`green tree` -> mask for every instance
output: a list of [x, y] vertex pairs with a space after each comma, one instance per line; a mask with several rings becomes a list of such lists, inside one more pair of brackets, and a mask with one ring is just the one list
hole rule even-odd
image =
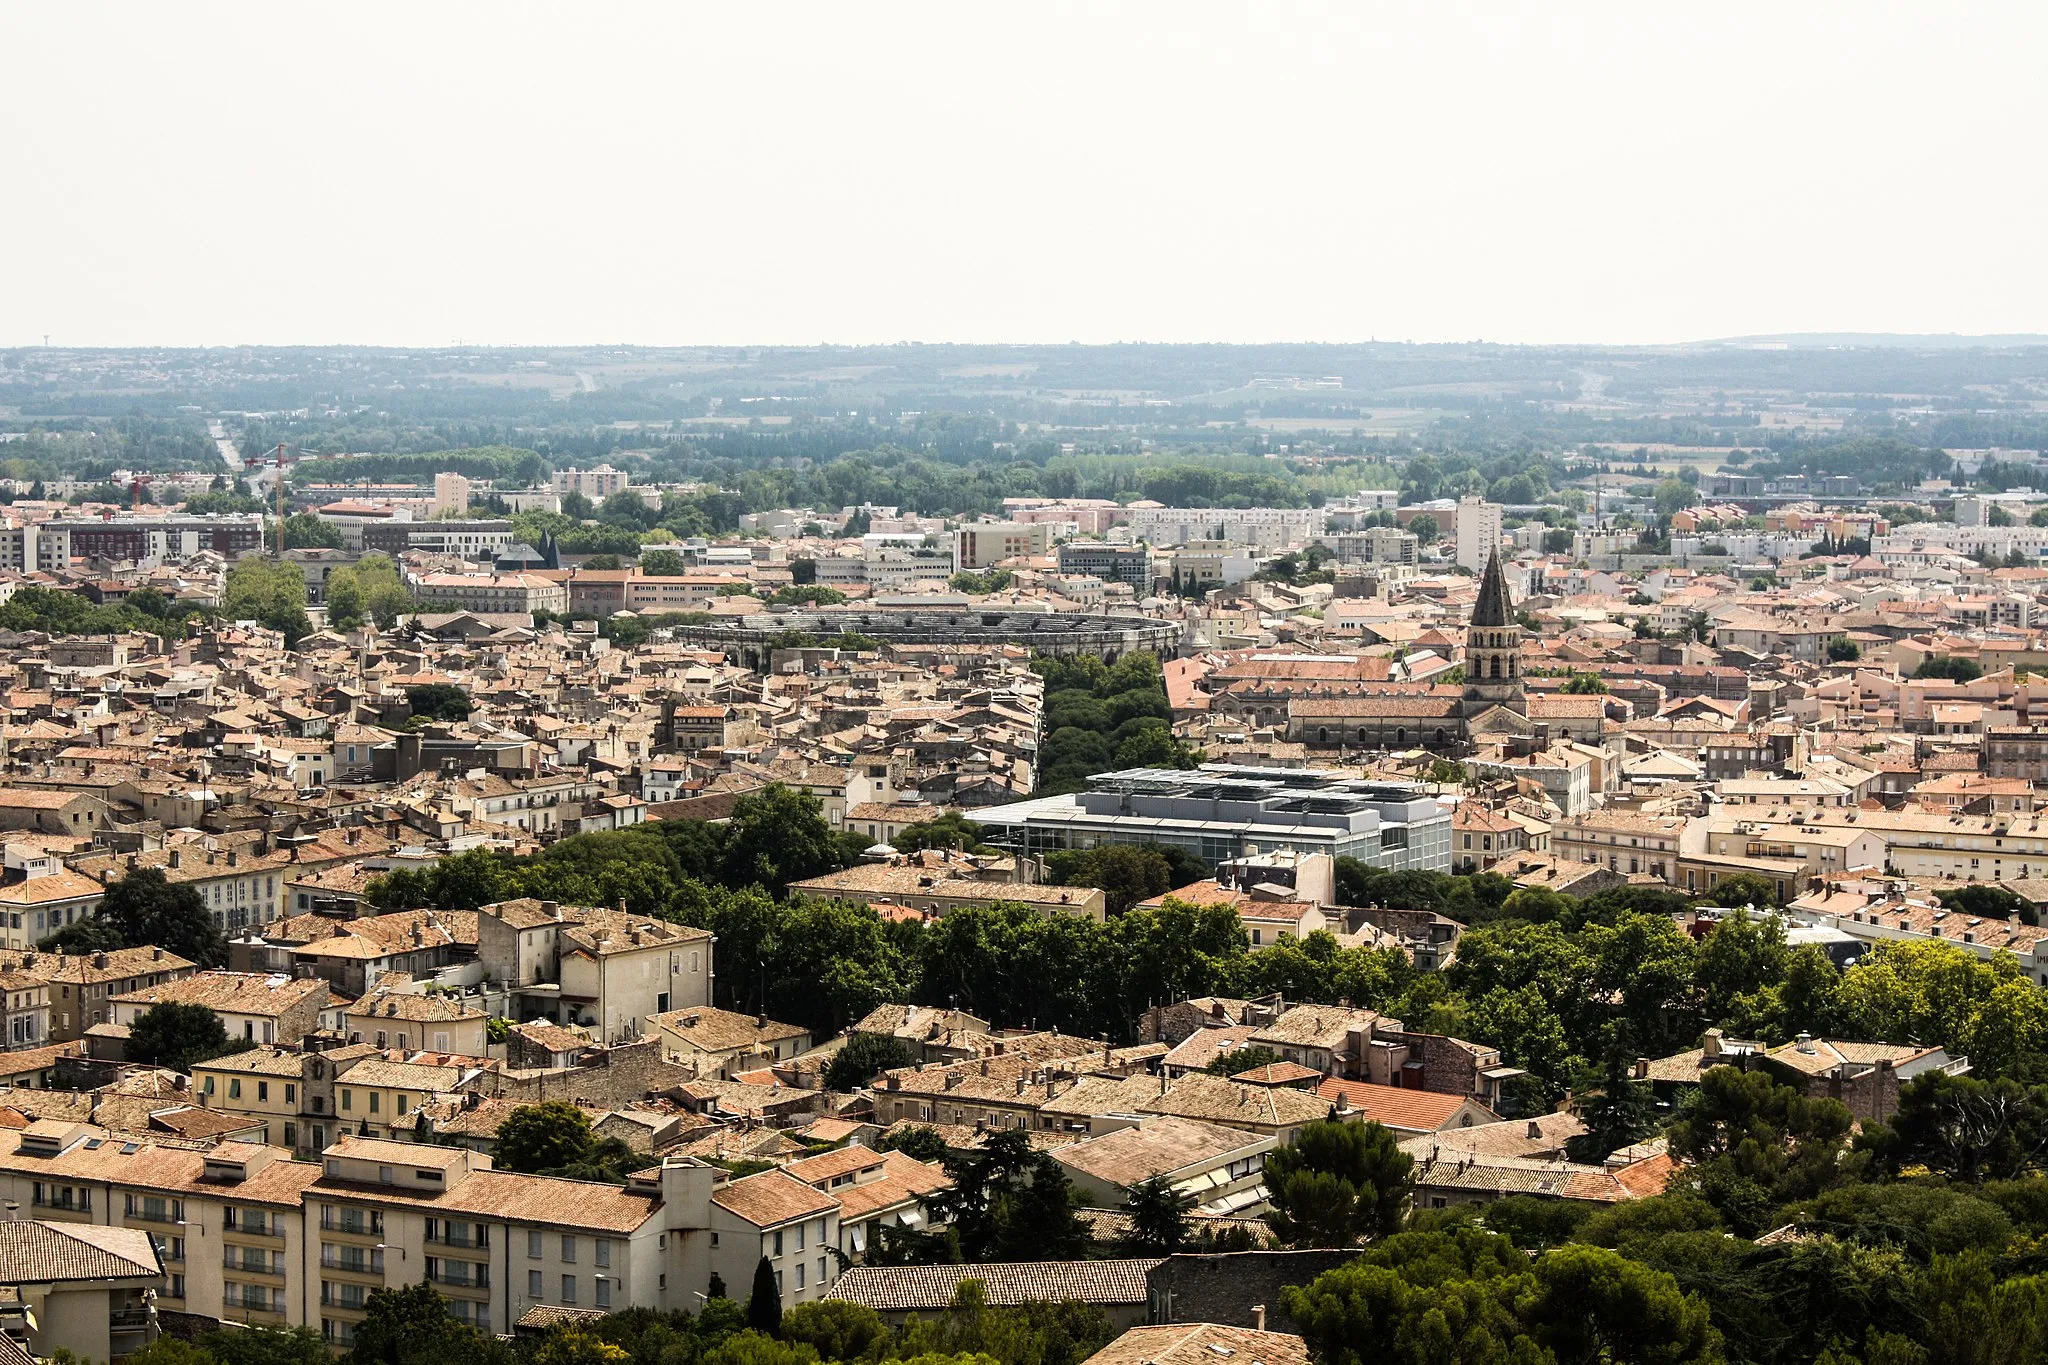
[[[160, 947], [203, 968], [224, 967], [228, 959], [227, 943], [197, 890], [187, 884], [170, 882], [161, 868], [135, 868], [107, 889], [91, 920], [81, 921], [44, 941], [48, 946], [91, 950], [113, 947]], [[88, 925], [93, 926], [91, 943], [84, 937], [66, 937]]]
[[922, 1125], [911, 1125], [883, 1137], [878, 1144], [878, 1150], [893, 1150], [928, 1164], [941, 1164], [949, 1153], [945, 1140], [935, 1128]]
[[226, 1029], [215, 1013], [204, 1005], [165, 1001], [152, 1006], [133, 1022], [127, 1042], [127, 1056], [132, 1061], [161, 1066], [174, 1071], [187, 1072], [196, 1063], [230, 1051]]
[[1859, 644], [1845, 637], [1836, 637], [1831, 639], [1827, 647], [1827, 657], [1830, 662], [1854, 662], [1860, 659], [1861, 652]]
[[1536, 1294], [1518, 1306], [1537, 1341], [1560, 1362], [1654, 1362], [1660, 1365], [1721, 1361], [1721, 1335], [1712, 1325], [1707, 1303], [1683, 1293], [1673, 1278], [1602, 1248], [1570, 1245], [1545, 1254], [1535, 1262]]
[[1655, 489], [1654, 504], [1658, 516], [1667, 519], [1678, 512], [1696, 504], [1699, 500], [1697, 489], [1692, 485], [1677, 479], [1667, 479], [1660, 482]]
[[1076, 853], [1054, 856], [1048, 869], [1057, 885], [1096, 887], [1104, 891], [1106, 912], [1114, 917], [1124, 914], [1140, 901], [1167, 893], [1174, 888], [1174, 869], [1166, 854], [1156, 847], [1112, 844]]
[[348, 1365], [497, 1365], [504, 1355], [491, 1341], [449, 1315], [446, 1300], [425, 1281], [412, 1285], [383, 1287], [372, 1290], [365, 1303], [365, 1318], [357, 1324], [353, 1344], [342, 1359]]
[[311, 513], [298, 513], [287, 517], [284, 524], [285, 544], [288, 549], [319, 548], [341, 549], [345, 542], [340, 528]]
[[2048, 1155], [2048, 1089], [2026, 1089], [2004, 1076], [1989, 1081], [1937, 1071], [1924, 1072], [1903, 1088], [1899, 1112], [1891, 1126], [1895, 1149], [1890, 1153], [1895, 1164], [1921, 1165], [1952, 1180], [1971, 1183], [1987, 1180], [2013, 1180], [2037, 1168]]
[[411, 686], [406, 689], [407, 704], [413, 716], [446, 721], [461, 721], [467, 719], [472, 709], [468, 694], [460, 687], [454, 684], [430, 683]]
[[1376, 1122], [1325, 1120], [1305, 1125], [1292, 1141], [1270, 1151], [1265, 1162], [1266, 1183], [1274, 1210], [1266, 1216], [1275, 1235], [1292, 1246], [1353, 1246], [1360, 1238], [1387, 1235], [1399, 1228], [1411, 1193], [1413, 1159], [1400, 1148], [1392, 1132]]
[[854, 1033], [833, 1057], [825, 1072], [824, 1083], [829, 1090], [851, 1091], [865, 1086], [875, 1076], [884, 1071], [911, 1065], [913, 1060], [898, 1039], [878, 1034]]
[[500, 1126], [494, 1150], [495, 1164], [500, 1169], [535, 1174], [570, 1166], [584, 1156], [595, 1141], [589, 1118], [580, 1107], [565, 1101], [551, 1100], [515, 1109]]
[[1072, 1187], [1059, 1163], [1031, 1146], [1029, 1135], [1016, 1129], [989, 1133], [978, 1153], [947, 1157], [944, 1164], [953, 1185], [927, 1195], [924, 1201], [938, 1223], [950, 1225], [946, 1234], [957, 1250], [957, 1259], [967, 1262], [1065, 1260], [1081, 1258], [1089, 1240], [1087, 1228], [1074, 1213]]
[[1246, 1046], [1218, 1056], [1206, 1069], [1208, 1073], [1226, 1077], [1284, 1062], [1284, 1058], [1272, 1049], [1259, 1046]]
[[306, 592], [303, 574], [295, 564], [273, 562], [256, 554], [240, 558], [228, 571], [223, 591], [222, 612], [230, 620], [252, 620], [264, 627], [282, 632], [287, 649], [295, 648], [300, 639], [311, 632], [311, 623], [305, 612]]
[[985, 847], [982, 841], [983, 828], [956, 810], [948, 810], [937, 819], [906, 827], [895, 839], [894, 846], [902, 853], [938, 848], [977, 852]]
[[784, 1341], [811, 1346], [822, 1361], [854, 1362], [873, 1358], [890, 1334], [888, 1326], [873, 1308], [844, 1300], [826, 1299], [794, 1305], [782, 1317], [780, 1329]]
[[1587, 672], [1574, 672], [1560, 690], [1566, 694], [1579, 695], [1607, 694], [1610, 690], [1609, 685], [1599, 675]]
[[1132, 1219], [1127, 1242], [1133, 1256], [1170, 1255], [1182, 1249], [1189, 1239], [1188, 1217], [1197, 1203], [1193, 1197], [1183, 1193], [1165, 1176], [1154, 1176], [1130, 1186], [1126, 1207]]
[[1948, 679], [1962, 683], [1971, 682], [1982, 676], [1982, 670], [1977, 661], [1964, 657], [1937, 655], [1928, 657], [1916, 668], [1912, 676], [1917, 679]]
[[1627, 1056], [1619, 1050], [1613, 1052], [1597, 1089], [1580, 1097], [1578, 1111], [1586, 1131], [1567, 1140], [1567, 1154], [1572, 1160], [1597, 1165], [1615, 1151], [1639, 1141], [1653, 1133], [1657, 1125], [1655, 1102], [1648, 1086], [1634, 1081]]
[[1425, 547], [1440, 539], [1442, 532], [1438, 521], [1432, 514], [1424, 513], [1417, 515], [1408, 522], [1407, 529], [1416, 536], [1419, 544]]
[[674, 550], [663, 548], [642, 549], [638, 562], [638, 568], [645, 577], [674, 577], [683, 575], [687, 570], [682, 555]]
[[1699, 1190], [1738, 1231], [1751, 1236], [1763, 1230], [1773, 1210], [1784, 1203], [1811, 1197], [1854, 1176], [1855, 1166], [1843, 1158], [1851, 1121], [1848, 1110], [1836, 1100], [1809, 1098], [1761, 1071], [1751, 1072], [1729, 1065], [1709, 1068], [1666, 1132], [1672, 1154], [1696, 1165]]
[[725, 876], [730, 885], [758, 884], [779, 894], [789, 882], [821, 875], [843, 865], [840, 851], [817, 798], [779, 783], [772, 783], [761, 790], [747, 793], [736, 801], [724, 837]]
[[781, 1293], [774, 1270], [767, 1256], [763, 1255], [757, 1262], [747, 1307], [746, 1326], [771, 1338], [779, 1334], [782, 1317]]

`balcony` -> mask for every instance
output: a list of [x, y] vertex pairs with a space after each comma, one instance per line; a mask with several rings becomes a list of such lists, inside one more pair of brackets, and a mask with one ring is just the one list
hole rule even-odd
[[[381, 1276], [384, 1271], [384, 1256], [382, 1250], [371, 1250], [364, 1255], [359, 1248], [347, 1247], [339, 1248], [323, 1245], [320, 1261], [322, 1268], [348, 1274], [374, 1275]], [[359, 1253], [352, 1256], [349, 1252]]]
[[440, 1287], [467, 1290], [488, 1290], [490, 1282], [489, 1268], [483, 1264], [458, 1261], [445, 1261], [436, 1263], [430, 1260], [427, 1280]]
[[259, 1220], [245, 1214], [238, 1218], [233, 1218], [224, 1225], [223, 1233], [241, 1238], [261, 1238], [282, 1240], [286, 1234], [282, 1218], [275, 1217]]
[[238, 1255], [236, 1247], [226, 1247], [224, 1252], [222, 1265], [225, 1270], [249, 1275], [259, 1275], [282, 1279], [286, 1273], [282, 1256], [273, 1257], [270, 1253], [255, 1249], [248, 1249], [246, 1255]]
[[374, 1211], [366, 1212], [352, 1209], [338, 1210], [329, 1206], [323, 1207], [320, 1225], [323, 1231], [332, 1232], [350, 1236], [365, 1236], [382, 1237], [384, 1230], [382, 1212]]

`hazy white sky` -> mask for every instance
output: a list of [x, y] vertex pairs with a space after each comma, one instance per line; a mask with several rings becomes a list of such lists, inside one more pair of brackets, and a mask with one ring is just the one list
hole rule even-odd
[[2048, 331], [2048, 184], [2038, 160], [2048, 116], [2048, 3], [1374, 4], [758, 3], [59, 4], [0, 6], [0, 344], [85, 344], [1356, 340], [1666, 341], [1781, 330]]

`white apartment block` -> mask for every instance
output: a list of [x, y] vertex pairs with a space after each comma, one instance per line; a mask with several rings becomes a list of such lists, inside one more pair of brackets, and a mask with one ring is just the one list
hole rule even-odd
[[1454, 530], [1457, 563], [1476, 574], [1484, 571], [1487, 562], [1500, 548], [1503, 532], [1502, 505], [1490, 503], [1476, 496], [1468, 496], [1460, 499], [1455, 511]]
[[553, 471], [551, 485], [554, 491], [560, 494], [577, 492], [593, 502], [599, 502], [614, 493], [625, 490], [630, 484], [630, 475], [606, 464], [589, 470], [561, 469]]
[[1222, 541], [1232, 544], [1281, 549], [1304, 543], [1322, 531], [1327, 519], [1323, 510], [1308, 508], [1156, 508], [1135, 507], [1128, 509], [1128, 524], [1134, 536], [1156, 546], [1185, 544], [1194, 541]]
[[945, 582], [957, 569], [954, 545], [949, 540], [935, 545], [893, 545], [869, 546], [866, 552], [866, 581], [879, 592], [902, 591], [916, 583], [931, 580]]

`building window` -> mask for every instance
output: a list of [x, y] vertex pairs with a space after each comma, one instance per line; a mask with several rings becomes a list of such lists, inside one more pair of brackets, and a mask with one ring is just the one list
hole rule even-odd
[[543, 1272], [539, 1270], [530, 1270], [528, 1277], [528, 1289], [529, 1297], [539, 1301], [544, 1295], [544, 1281]]
[[576, 1277], [572, 1274], [562, 1274], [561, 1279], [561, 1291], [560, 1302], [565, 1305], [574, 1305], [576, 1301]]

